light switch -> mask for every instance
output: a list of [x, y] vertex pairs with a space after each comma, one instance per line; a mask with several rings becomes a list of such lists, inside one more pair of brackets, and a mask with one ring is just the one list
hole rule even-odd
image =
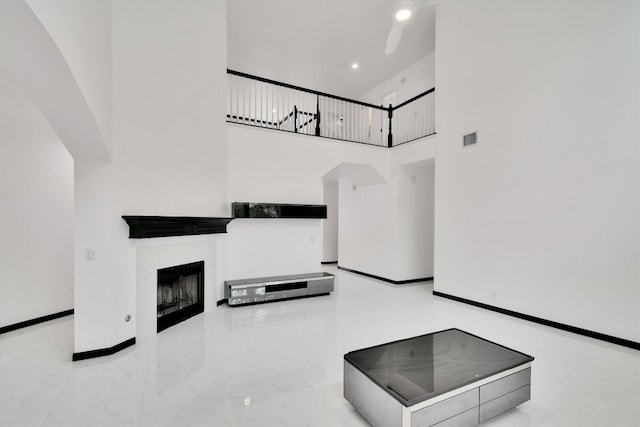
[[94, 261], [95, 259], [95, 251], [91, 249], [87, 249], [89, 250], [86, 250], [86, 260], [89, 261]]

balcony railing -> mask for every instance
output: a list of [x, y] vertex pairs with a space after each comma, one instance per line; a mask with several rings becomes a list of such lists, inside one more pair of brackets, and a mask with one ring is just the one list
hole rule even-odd
[[391, 105], [384, 107], [316, 91], [227, 69], [228, 81], [227, 110], [227, 121], [242, 124], [378, 146], [392, 147], [430, 135], [435, 134], [434, 111], [435, 87], [395, 107]]

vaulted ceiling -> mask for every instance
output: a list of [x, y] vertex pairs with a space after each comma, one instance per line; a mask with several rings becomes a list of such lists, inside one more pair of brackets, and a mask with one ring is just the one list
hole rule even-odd
[[[400, 43], [394, 53], [385, 56], [385, 44], [394, 20], [394, 14], [399, 8], [399, 0], [229, 0], [227, 8], [228, 20], [227, 40], [228, 52], [228, 68], [345, 97], [358, 98], [434, 50], [435, 46], [435, 9], [432, 5], [421, 8], [405, 23]], [[356, 71], [350, 67], [355, 61], [360, 65]]]

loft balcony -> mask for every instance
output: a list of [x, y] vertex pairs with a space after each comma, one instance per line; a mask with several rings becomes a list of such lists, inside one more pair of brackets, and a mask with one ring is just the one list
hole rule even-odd
[[386, 147], [393, 147], [435, 134], [435, 88], [427, 90], [396, 106], [391, 105], [385, 106], [372, 104], [316, 91], [228, 69], [227, 74], [227, 122], [364, 144]]

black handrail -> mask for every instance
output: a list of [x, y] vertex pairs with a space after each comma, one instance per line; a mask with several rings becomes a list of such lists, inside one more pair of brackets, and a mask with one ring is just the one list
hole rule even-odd
[[236, 115], [227, 114], [227, 117], [233, 119], [253, 122], [260, 123], [276, 127], [282, 126], [289, 118], [294, 117], [294, 124], [296, 120], [295, 116], [299, 116], [304, 115], [313, 117], [297, 127], [299, 129], [301, 129], [316, 119], [319, 113], [314, 113], [298, 110], [296, 106], [294, 106], [294, 110], [278, 122], [274, 122], [265, 120], [261, 120], [250, 118], [248, 118]]
[[289, 115], [284, 116], [284, 118], [278, 122], [278, 126], [282, 126], [286, 120], [287, 121], [290, 118], [294, 116], [294, 111], [293, 111], [288, 114]]
[[249, 74], [229, 69], [227, 69], [227, 73], [233, 75], [276, 85], [287, 88], [301, 91], [338, 100], [378, 109], [385, 110], [387, 109], [384, 107], [368, 103], [347, 98], [326, 93], [294, 85], [273, 80]]
[[271, 126], [280, 126], [284, 120], [279, 123], [267, 121], [265, 120], [261, 120], [234, 115], [227, 114], [227, 118], [231, 118], [231, 119], [247, 121], [256, 123], [260, 123]]
[[302, 129], [311, 123], [315, 120], [315, 117], [314, 117], [299, 125], [298, 128], [300, 130]]
[[427, 90], [407, 100], [396, 106], [389, 105], [389, 107], [380, 106], [331, 94], [310, 89], [262, 77], [241, 72], [235, 70], [227, 69], [227, 73], [233, 75], [276, 85], [287, 88], [301, 91], [338, 100], [356, 104], [372, 108], [383, 110], [387, 110], [389, 109], [394, 110], [402, 107], [418, 99], [431, 93], [435, 92], [435, 87]]
[[414, 101], [431, 93], [435, 92], [435, 87], [417, 95], [410, 99], [409, 99], [394, 107], [389, 106], [394, 110], [402, 107]]

